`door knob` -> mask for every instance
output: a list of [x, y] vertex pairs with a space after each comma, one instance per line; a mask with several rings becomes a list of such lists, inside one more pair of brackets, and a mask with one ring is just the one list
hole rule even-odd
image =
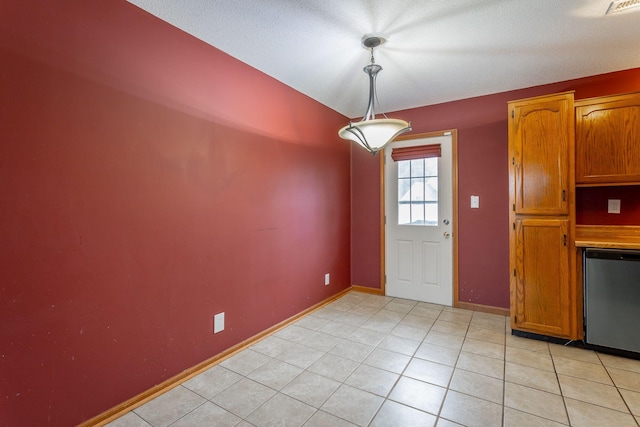
[[451, 234], [450, 233], [445, 231], [443, 234], [443, 235], [445, 238], [449, 238]]
[[445, 225], [449, 225], [450, 221], [448, 219], [444, 219], [443, 222]]

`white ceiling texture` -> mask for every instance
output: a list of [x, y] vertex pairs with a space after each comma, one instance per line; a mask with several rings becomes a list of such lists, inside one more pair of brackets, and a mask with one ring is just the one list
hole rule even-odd
[[640, 67], [640, 7], [606, 15], [611, 0], [128, 0], [141, 8], [350, 118], [360, 117], [364, 114], [368, 96], [368, 76], [361, 70], [369, 62], [370, 52], [361, 46], [362, 35], [374, 34], [386, 37], [387, 43], [375, 50], [375, 61], [384, 68], [377, 77], [378, 112], [387, 112], [478, 96], [615, 71]]

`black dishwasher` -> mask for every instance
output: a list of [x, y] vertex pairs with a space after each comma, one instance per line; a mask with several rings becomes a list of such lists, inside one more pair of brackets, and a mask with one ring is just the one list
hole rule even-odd
[[585, 328], [585, 342], [590, 345], [631, 352], [640, 353], [640, 251], [632, 250], [597, 249], [585, 249], [584, 254], [584, 306]]

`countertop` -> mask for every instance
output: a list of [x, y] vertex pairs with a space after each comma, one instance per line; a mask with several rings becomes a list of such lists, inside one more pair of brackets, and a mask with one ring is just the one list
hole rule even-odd
[[626, 249], [640, 249], [640, 226], [610, 226], [576, 225], [575, 234], [575, 247], [582, 247], [607, 248]]

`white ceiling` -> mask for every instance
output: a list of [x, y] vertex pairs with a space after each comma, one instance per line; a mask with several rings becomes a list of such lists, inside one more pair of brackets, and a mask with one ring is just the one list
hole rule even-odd
[[368, 77], [361, 70], [369, 62], [370, 53], [361, 46], [362, 35], [372, 33], [384, 35], [389, 41], [375, 51], [375, 59], [384, 69], [377, 77], [378, 112], [394, 111], [632, 68], [640, 67], [640, 7], [605, 16], [611, 0], [129, 0], [130, 2], [350, 118], [364, 115], [368, 94]]

